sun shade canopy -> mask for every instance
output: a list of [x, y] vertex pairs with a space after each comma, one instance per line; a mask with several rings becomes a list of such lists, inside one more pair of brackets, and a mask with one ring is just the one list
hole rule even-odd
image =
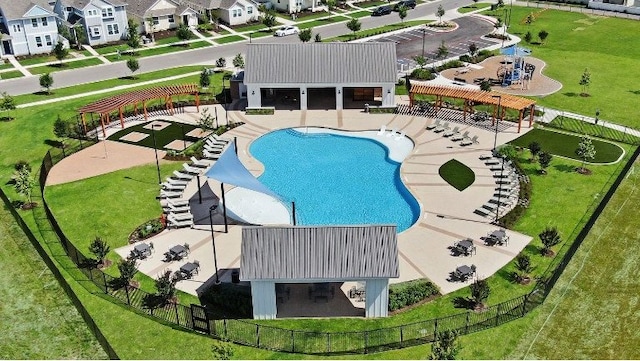
[[231, 142], [227, 148], [206, 174], [208, 178], [214, 179], [222, 183], [231, 184], [243, 188], [248, 189], [268, 195], [280, 200], [281, 198], [260, 182], [250, 171], [246, 169], [237, 156], [235, 148], [235, 143]]

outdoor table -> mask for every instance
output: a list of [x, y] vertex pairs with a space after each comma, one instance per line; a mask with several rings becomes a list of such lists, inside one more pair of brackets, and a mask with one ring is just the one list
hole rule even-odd
[[474, 252], [475, 248], [471, 239], [466, 239], [459, 242], [458, 241], [457, 247], [466, 255], [470, 255], [473, 250]]
[[466, 265], [462, 265], [464, 266], [457, 267], [456, 270], [456, 274], [461, 278], [466, 280], [469, 277], [473, 274], [473, 271], [471, 267]]
[[490, 235], [490, 237], [494, 238], [498, 244], [502, 244], [507, 243], [508, 239], [508, 237], [505, 231], [503, 230], [495, 230], [497, 231], [493, 231]]
[[198, 265], [194, 263], [188, 262], [180, 267], [180, 272], [189, 278], [193, 276], [198, 270]]
[[184, 246], [180, 245], [176, 245], [169, 250], [169, 253], [173, 259], [180, 259], [186, 256], [187, 256], [187, 250]]
[[142, 244], [135, 245], [133, 250], [132, 253], [135, 257], [143, 259], [151, 255], [151, 249], [149, 245], [145, 243], [140, 243]]

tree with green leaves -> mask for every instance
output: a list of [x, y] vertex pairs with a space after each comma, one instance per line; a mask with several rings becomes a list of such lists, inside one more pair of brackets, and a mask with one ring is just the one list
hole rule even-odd
[[579, 144], [575, 152], [582, 161], [582, 166], [577, 170], [582, 173], [587, 173], [585, 166], [586, 162], [595, 158], [596, 151], [592, 141], [588, 136], [582, 136]]
[[56, 120], [54, 123], [53, 128], [53, 132], [56, 137], [60, 139], [60, 143], [63, 148], [65, 147], [64, 142], [65, 138], [68, 138], [71, 134], [71, 129], [70, 124], [62, 119], [58, 113], [58, 115]]
[[541, 168], [540, 173], [542, 174], [546, 174], [546, 170], [550, 164], [553, 158], [552, 154], [548, 152], [542, 151], [538, 154], [538, 162]]
[[170, 270], [166, 270], [155, 280], [156, 296], [165, 304], [175, 296], [177, 279], [173, 277]]
[[226, 65], [226, 59], [223, 57], [221, 57], [216, 60], [216, 67], [220, 68], [224, 68]]
[[128, 19], [127, 36], [127, 44], [133, 51], [134, 56], [136, 51], [141, 45], [140, 40], [140, 36], [138, 33], [138, 23], [131, 18]]
[[490, 294], [490, 288], [486, 280], [477, 280], [470, 285], [471, 295], [471, 300], [474, 304], [474, 308], [484, 308], [484, 303], [488, 298]]
[[445, 58], [449, 53], [447, 46], [445, 44], [444, 40], [442, 40], [440, 45], [437, 50], [437, 57], [440, 58]]
[[504, 0], [498, 0], [497, 3], [498, 7], [504, 7]]
[[140, 68], [138, 60], [134, 58], [129, 58], [126, 63], [126, 64], [128, 68], [131, 72], [132, 74], [131, 78], [134, 79], [136, 78], [132, 75]]
[[498, 148], [498, 154], [502, 156], [504, 158], [513, 160], [517, 157], [517, 153], [518, 153], [514, 145], [510, 144], [504, 144]]
[[203, 68], [200, 74], [200, 76], [199, 83], [202, 88], [205, 89], [209, 87], [211, 83], [211, 80], [209, 72], [207, 68]]
[[458, 335], [456, 331], [448, 330], [437, 333], [434, 342], [431, 347], [431, 353], [429, 357], [430, 360], [455, 360], [457, 355], [460, 350], [458, 342]]
[[155, 35], [156, 25], [154, 20], [153, 17], [147, 17], [145, 20], [146, 23], [150, 31], [149, 31], [148, 35], [152, 36], [151, 37], [151, 41], [154, 42], [155, 42]]
[[262, 24], [266, 26], [270, 32], [272, 31], [272, 27], [276, 25], [277, 21], [275, 15], [274, 16], [272, 9], [271, 11], [270, 9], [266, 11], [262, 17]]
[[30, 167], [22, 167], [18, 169], [13, 177], [14, 183], [14, 188], [18, 194], [23, 195], [27, 200], [29, 202], [23, 205], [23, 209], [31, 209], [35, 205], [32, 201], [32, 190], [35, 185], [36, 187], [36, 179], [32, 176]]
[[591, 82], [590, 77], [591, 79], [591, 76], [590, 71], [586, 67], [581, 77], [579, 84], [582, 88], [582, 91], [581, 95], [586, 96], [590, 95], [589, 94], [589, 86]]
[[53, 78], [50, 73], [45, 73], [39, 76], [39, 83], [41, 87], [46, 89], [46, 93], [49, 95], [51, 94], [50, 89], [52, 86], [54, 82]]
[[200, 129], [204, 132], [213, 128], [214, 117], [210, 114], [208, 108], [204, 108], [200, 117], [198, 120], [198, 125]]
[[541, 151], [542, 149], [539, 143], [535, 141], [534, 141], [530, 143], [529, 142], [528, 148], [532, 156], [531, 161], [534, 162], [537, 156]]
[[499, 30], [503, 25], [502, 19], [499, 16], [494, 24], [494, 26], [495, 30]]
[[322, 42], [322, 38], [320, 34], [321, 33], [316, 33], [314, 40], [314, 41], [318, 43]]
[[133, 279], [138, 271], [138, 267], [137, 262], [135, 258], [130, 258], [122, 260], [118, 263], [118, 268], [120, 275], [119, 279], [125, 287], [129, 287], [132, 279]]
[[480, 90], [488, 92], [490, 92], [492, 88], [491, 85], [490, 81], [485, 79], [486, 80], [482, 80], [479, 85], [480, 89]]
[[69, 53], [69, 49], [65, 47], [62, 41], [58, 41], [55, 46], [53, 50], [54, 54], [56, 58], [59, 62], [60, 66], [62, 66], [62, 60], [67, 57]]
[[442, 5], [439, 5], [439, 6], [436, 12], [436, 15], [439, 19], [439, 23], [442, 23], [442, 16], [446, 15], [445, 14], [445, 10]]
[[327, 7], [328, 11], [331, 12], [335, 9], [337, 5], [337, 1], [335, 0], [324, 0], [323, 2]]
[[354, 18], [351, 19], [351, 20], [346, 23], [347, 28], [353, 33], [353, 37], [355, 38], [355, 34], [361, 29], [361, 23], [358, 19]]
[[193, 33], [192, 33], [190, 28], [185, 24], [180, 24], [176, 32], [176, 36], [182, 41], [183, 41], [186, 46], [189, 46], [188, 40], [189, 40], [193, 37]]
[[532, 33], [530, 31], [526, 31], [528, 32], [524, 35], [524, 38], [525, 42], [529, 44], [532, 41], [533, 37]]
[[530, 258], [527, 254], [521, 253], [515, 258], [514, 265], [517, 270], [513, 273], [513, 277], [516, 282], [523, 284], [530, 282], [530, 274], [534, 268]]
[[239, 53], [233, 58], [232, 63], [236, 68], [244, 68], [245, 64], [242, 54]]
[[547, 256], [552, 256], [554, 252], [550, 249], [561, 242], [561, 238], [556, 227], [550, 227], [548, 226], [538, 235], [543, 245], [541, 251], [542, 255]]
[[549, 34], [546, 30], [542, 30], [538, 32], [538, 36], [540, 40], [541, 44], [545, 44], [544, 43]]
[[307, 28], [302, 30], [298, 33], [298, 35], [299, 39], [304, 43], [308, 42], [311, 40], [312, 36], [312, 28]]
[[413, 57], [413, 59], [419, 67], [420, 69], [424, 69], [427, 63], [427, 58], [421, 55], [417, 55]]
[[477, 45], [473, 42], [469, 44], [468, 49], [469, 54], [472, 61], [473, 63], [477, 62], [477, 58], [478, 52], [479, 50]]
[[1, 94], [0, 92], [0, 110], [7, 111], [7, 116], [3, 118], [8, 121], [13, 119], [11, 116], [11, 111], [16, 109], [17, 108], [15, 99], [10, 95], [6, 92], [2, 92]]
[[214, 341], [214, 343], [212, 346], [213, 359], [218, 360], [230, 360], [233, 356], [234, 350], [230, 343], [219, 341]]
[[77, 24], [79, 25], [76, 25], [72, 28], [78, 50], [82, 49], [82, 43], [86, 42], [87, 39], [86, 32], [84, 28], [81, 24]]
[[398, 8], [398, 15], [402, 23], [403, 23], [405, 18], [406, 18], [407, 14], [407, 10], [408, 10], [406, 6], [402, 5]]
[[98, 265], [105, 265], [105, 259], [110, 250], [110, 246], [100, 237], [95, 237], [95, 239], [91, 242], [89, 246], [89, 250], [92, 254], [96, 256]]

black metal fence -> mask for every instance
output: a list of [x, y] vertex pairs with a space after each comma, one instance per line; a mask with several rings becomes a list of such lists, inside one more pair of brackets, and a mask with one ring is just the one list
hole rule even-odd
[[[554, 260], [542, 275], [531, 292], [489, 307], [482, 312], [467, 311], [445, 317], [436, 318], [392, 327], [350, 332], [313, 332], [280, 328], [238, 319], [214, 319], [203, 306], [193, 304], [188, 306], [177, 303], [169, 303], [160, 307], [151, 307], [145, 300], [151, 295], [144, 290], [124, 287], [113, 277], [93, 267], [94, 263], [75, 247], [73, 243], [65, 236], [43, 197], [42, 204], [48, 221], [67, 255], [84, 275], [102, 292], [138, 311], [167, 323], [240, 344], [278, 351], [310, 354], [365, 353], [397, 348], [432, 342], [439, 331], [452, 330], [466, 334], [497, 326], [524, 316], [544, 300], [622, 181], [640, 153], [638, 147], [627, 163], [623, 165], [617, 176], [612, 176], [603, 188], [601, 199], [596, 199], [570, 237], [575, 241], [565, 243]], [[117, 356], [77, 298], [69, 288], [70, 295], [98, 338], [112, 357]], [[40, 191], [44, 194], [45, 181], [52, 166], [61, 158], [50, 150], [44, 157], [40, 170]], [[31, 235], [32, 241], [52, 270], [58, 272], [53, 263], [27, 227], [23, 226], [24, 232]], [[15, 210], [14, 215], [20, 224], [25, 225]], [[7, 197], [2, 192], [2, 198], [9, 205]]]

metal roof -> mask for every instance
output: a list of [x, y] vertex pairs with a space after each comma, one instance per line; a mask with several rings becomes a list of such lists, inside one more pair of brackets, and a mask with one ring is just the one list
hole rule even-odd
[[243, 227], [242, 233], [240, 278], [244, 280], [301, 280], [305, 279], [326, 280], [334, 280], [380, 278], [399, 278], [396, 225], [357, 225], [350, 226], [259, 226]]
[[500, 104], [502, 107], [514, 109], [519, 111], [530, 107], [536, 104], [535, 101], [525, 98], [499, 92], [493, 91], [485, 91], [465, 88], [435, 85], [424, 85], [412, 84], [410, 93], [417, 94], [434, 95], [446, 97], [470, 100], [479, 103], [498, 105], [498, 95], [500, 98]]
[[396, 46], [393, 42], [347, 43], [313, 43], [277, 44], [247, 44], [247, 50], [245, 72], [245, 84], [258, 83], [363, 83], [368, 84], [395, 83], [397, 79], [396, 64]]
[[25, 16], [33, 7], [37, 6], [48, 12], [50, 16], [55, 16], [55, 13], [53, 13], [51, 8], [46, 0], [22, 0], [18, 1], [14, 0], [15, 1], [2, 1], [0, 4], [0, 9], [5, 19], [10, 20], [20, 19], [25, 18]]

